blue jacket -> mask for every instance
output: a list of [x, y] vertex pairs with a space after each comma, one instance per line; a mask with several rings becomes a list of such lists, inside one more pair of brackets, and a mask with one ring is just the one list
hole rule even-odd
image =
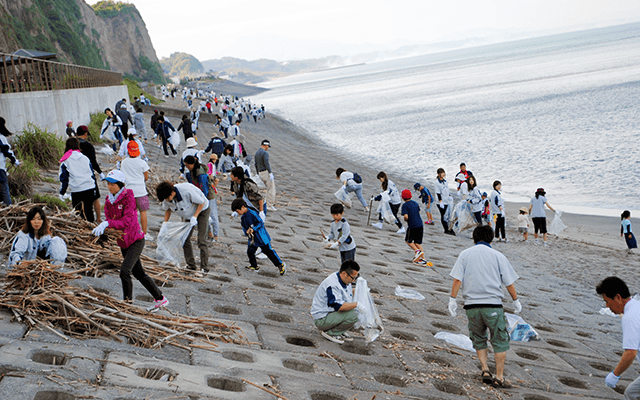
[[205, 153], [210, 152], [211, 152], [220, 156], [222, 153], [227, 144], [223, 139], [218, 137], [213, 137], [215, 138], [212, 138], [207, 147], [204, 151]]
[[252, 244], [258, 247], [264, 246], [270, 243], [271, 239], [266, 229], [262, 220], [259, 216], [258, 212], [251, 208], [247, 208], [248, 211], [241, 217], [241, 223], [243, 230], [244, 234], [248, 236], [246, 231], [250, 228], [254, 229], [253, 230], [253, 239], [249, 238], [249, 244]]

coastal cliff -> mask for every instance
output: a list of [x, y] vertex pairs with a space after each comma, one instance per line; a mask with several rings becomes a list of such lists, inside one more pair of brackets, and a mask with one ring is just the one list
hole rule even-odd
[[12, 52], [20, 48], [56, 53], [59, 61], [116, 71], [140, 80], [151, 80], [159, 83], [163, 81], [161, 67], [143, 19], [134, 5], [110, 1], [102, 1], [90, 7], [84, 0], [0, 0], [0, 52]]

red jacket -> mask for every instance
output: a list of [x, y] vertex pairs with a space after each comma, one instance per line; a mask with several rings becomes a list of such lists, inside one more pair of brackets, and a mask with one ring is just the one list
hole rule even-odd
[[121, 239], [118, 239], [117, 244], [122, 248], [127, 248], [137, 241], [145, 237], [139, 224], [138, 219], [136, 204], [132, 189], [124, 189], [113, 204], [112, 205], [108, 195], [105, 201], [105, 217], [109, 224], [109, 228], [119, 230], [123, 232]]

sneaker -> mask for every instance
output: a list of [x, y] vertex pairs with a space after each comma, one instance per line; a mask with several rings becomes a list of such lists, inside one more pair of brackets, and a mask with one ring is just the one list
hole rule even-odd
[[377, 222], [379, 223], [374, 223], [373, 222], [372, 227], [374, 227], [378, 229], [382, 229], [383, 227], [383, 223], [381, 222]]
[[286, 270], [286, 263], [283, 262], [279, 267], [278, 265], [278, 269], [281, 276], [285, 274]]
[[548, 245], [546, 241], [543, 242], [544, 247], [548, 247]]
[[406, 232], [406, 231], [405, 227], [403, 227], [399, 229], [396, 233], [398, 234], [402, 234]]
[[342, 340], [347, 341], [353, 341], [354, 338], [347, 332], [344, 332], [341, 336]]
[[278, 210], [273, 206], [269, 206], [268, 209], [268, 210], [273, 211], [274, 211], [274, 212]]
[[414, 261], [414, 264], [421, 265], [426, 265], [427, 263], [428, 262], [424, 259], [421, 259]]
[[153, 305], [147, 308], [147, 311], [154, 312], [159, 310], [160, 308], [168, 306], [169, 303], [168, 298], [167, 300], [165, 296], [160, 300], [155, 300], [153, 301]]
[[248, 266], [245, 267], [245, 268], [252, 271], [256, 271], [256, 272], [260, 270], [260, 267], [258, 266], [254, 267], [250, 265]]
[[509, 243], [509, 239], [507, 238], [505, 238], [504, 241], [505, 243]]
[[534, 245], [539, 245], [539, 241], [540, 240], [536, 239], [535, 238]]
[[343, 344], [344, 342], [344, 341], [341, 336], [333, 336], [323, 331], [320, 331], [320, 333], [323, 337], [332, 342], [339, 344]]
[[349, 204], [343, 201], [341, 201], [341, 204], [348, 209], [352, 208], [351, 207]]
[[169, 156], [168, 155], [164, 155], [165, 158], [169, 158]]
[[414, 256], [413, 260], [415, 263], [415, 261], [420, 259], [424, 254], [423, 251], [417, 251]]
[[146, 233], [144, 239], [145, 237], [145, 241], [152, 241], [154, 240], [153, 236], [148, 233]]

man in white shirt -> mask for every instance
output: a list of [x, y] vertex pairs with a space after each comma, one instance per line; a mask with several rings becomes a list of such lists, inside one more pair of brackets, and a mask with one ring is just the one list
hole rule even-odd
[[[488, 225], [476, 227], [472, 235], [476, 245], [461, 252], [450, 274], [454, 278], [449, 303], [449, 313], [455, 317], [457, 307], [456, 298], [461, 287], [465, 303], [464, 307], [468, 320], [468, 325], [471, 339], [482, 367], [481, 379], [483, 383], [490, 384], [497, 388], [506, 388], [511, 387], [504, 378], [504, 366], [510, 338], [507, 328], [507, 323], [502, 304], [503, 295], [502, 284], [506, 288], [513, 301], [515, 312], [519, 313], [522, 309], [514, 284], [518, 276], [506, 257], [501, 253], [491, 248], [490, 244], [493, 238], [493, 229]], [[487, 362], [488, 355], [487, 332], [490, 331], [490, 340], [495, 353], [496, 373], [495, 379], [490, 373]]]
[[[615, 314], [623, 314], [621, 321], [622, 329], [622, 347], [624, 351], [617, 366], [606, 376], [605, 381], [606, 385], [612, 388], [615, 388], [622, 373], [630, 367], [637, 356], [640, 348], [640, 302], [631, 298], [629, 289], [623, 280], [616, 277], [608, 277], [598, 284], [596, 288], [597, 294], [601, 295], [607, 307]], [[636, 378], [626, 389], [624, 393], [626, 400], [636, 400], [640, 399], [640, 378]]]

